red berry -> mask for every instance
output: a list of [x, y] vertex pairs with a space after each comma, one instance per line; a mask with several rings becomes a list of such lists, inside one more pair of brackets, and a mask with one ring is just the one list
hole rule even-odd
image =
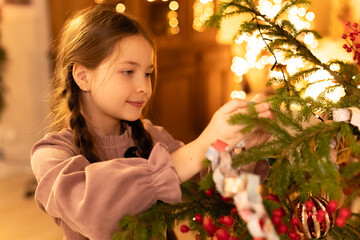
[[355, 41], [355, 37], [353, 35], [350, 39], [351, 41]]
[[231, 236], [227, 239], [230, 240], [240, 240], [238, 238], [234, 236]]
[[317, 211], [316, 218], [319, 222], [323, 222], [325, 219], [326, 213], [325, 211], [320, 209], [320, 210]]
[[285, 215], [284, 211], [282, 210], [284, 209], [279, 208], [277, 210], [276, 208], [273, 212], [273, 216], [277, 216], [281, 217]]
[[259, 224], [261, 228], [262, 230], [264, 226], [264, 219], [262, 218], [259, 219]]
[[349, 48], [348, 47], [347, 52], [352, 52], [352, 50], [353, 49]]
[[355, 28], [359, 25], [357, 23], [353, 23], [353, 27]]
[[274, 225], [279, 225], [281, 223], [282, 217], [278, 216], [274, 216], [276, 215], [272, 216], [272, 221]]
[[343, 47], [344, 49], [348, 49], [350, 47], [346, 44], [344, 44]]
[[214, 192], [214, 190], [212, 189], [207, 189], [205, 192], [206, 195], [210, 197], [213, 196]]
[[203, 228], [207, 231], [210, 236], [213, 236], [216, 230], [216, 227], [213, 220], [209, 217], [204, 217], [203, 220], [203, 225], [202, 223]]
[[307, 202], [306, 200], [305, 206], [308, 211], [311, 211], [314, 206], [314, 204], [312, 200], [308, 200]]
[[300, 222], [299, 218], [295, 217], [290, 220], [291, 225], [295, 227], [296, 226], [300, 224]]
[[180, 229], [182, 233], [185, 233], [189, 231], [189, 227], [186, 225], [181, 225]]
[[290, 230], [288, 234], [288, 235], [290, 239], [291, 240], [295, 240], [299, 237], [300, 237], [295, 230]]
[[279, 234], [283, 234], [287, 232], [287, 225], [286, 225], [283, 223], [279, 224], [279, 226], [277, 227], [277, 231]]
[[326, 205], [326, 210], [330, 213], [332, 213], [337, 210], [338, 204], [336, 201], [332, 200], [330, 201], [329, 202], [327, 206]]
[[347, 37], [347, 34], [343, 34], [342, 37], [344, 39], [348, 38]]
[[216, 230], [215, 234], [218, 240], [228, 240], [230, 236], [229, 232], [225, 229], [224, 228], [220, 228]]
[[195, 222], [201, 223], [203, 219], [203, 216], [200, 214], [196, 214], [194, 218]]
[[231, 210], [231, 214], [233, 215], [237, 215], [238, 214], [236, 206], [235, 208], [234, 206]]
[[280, 201], [277, 195], [273, 194], [271, 194], [265, 197], [266, 200], [271, 200], [276, 202], [279, 203]]
[[338, 216], [345, 219], [349, 218], [351, 214], [351, 212], [349, 208], [341, 208], [339, 211], [339, 212]]
[[338, 227], [342, 227], [345, 226], [345, 218], [339, 217], [338, 216], [335, 220], [335, 222]]
[[233, 200], [232, 198], [228, 197], [221, 197], [224, 202], [229, 202]]
[[345, 26], [350, 26], [351, 24], [348, 20], [345, 24]]
[[234, 221], [233, 217], [231, 216], [221, 216], [219, 220], [221, 224], [223, 224], [229, 226], [233, 225]]

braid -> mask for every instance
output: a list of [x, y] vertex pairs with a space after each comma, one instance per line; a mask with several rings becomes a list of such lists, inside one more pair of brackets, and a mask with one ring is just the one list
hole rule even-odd
[[143, 123], [139, 118], [138, 120], [127, 123], [131, 126], [132, 134], [132, 138], [137, 148], [139, 155], [144, 158], [148, 158], [151, 152], [153, 145], [153, 140], [151, 135], [144, 127]]
[[93, 150], [94, 145], [93, 142], [93, 137], [89, 131], [88, 131], [86, 122], [84, 118], [80, 112], [79, 95], [80, 90], [73, 78], [72, 73], [72, 67], [71, 65], [67, 78], [67, 84], [66, 88], [69, 89], [70, 95], [68, 98], [68, 107], [70, 111], [70, 126], [73, 131], [74, 139], [74, 145], [78, 148], [80, 152], [90, 163], [99, 162], [100, 160]]

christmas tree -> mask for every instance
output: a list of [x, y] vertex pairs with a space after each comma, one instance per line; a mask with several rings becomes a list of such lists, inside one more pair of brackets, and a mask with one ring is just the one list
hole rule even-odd
[[[152, 235], [157, 239], [165, 239], [164, 232], [180, 222], [187, 222], [181, 228], [182, 232], [193, 231], [201, 240], [210, 237], [218, 239], [360, 239], [360, 215], [350, 210], [354, 200], [360, 196], [360, 143], [359, 121], [360, 113], [360, 72], [358, 63], [360, 46], [353, 42], [358, 37], [357, 24], [346, 23], [352, 28], [352, 32], [341, 37], [349, 42], [343, 48], [354, 53], [354, 63], [335, 60], [324, 62], [313, 54], [302, 40], [304, 36], [310, 33], [319, 38], [319, 34], [309, 29], [299, 29], [284, 16], [294, 7], [307, 7], [311, 2], [303, 0], [292, 0], [284, 1], [277, 13], [270, 17], [260, 11], [255, 0], [231, 0], [219, 4], [218, 12], [209, 19], [207, 26], [220, 28], [222, 19], [241, 14], [251, 16], [240, 23], [237, 36], [245, 34], [254, 35], [262, 39], [265, 44], [262, 54], [273, 56], [274, 62], [271, 70], [277, 69], [281, 74], [269, 80], [267, 85], [275, 87], [274, 94], [268, 97], [267, 101], [271, 102], [274, 119], [260, 119], [251, 105], [248, 114], [235, 114], [229, 120], [231, 124], [245, 124], [244, 132], [249, 132], [260, 126], [273, 136], [268, 142], [239, 153], [228, 153], [215, 145], [204, 165], [211, 170], [199, 183], [190, 181], [181, 185], [185, 202], [172, 205], [159, 202], [147, 211], [137, 216], [128, 216], [120, 220], [119, 231], [115, 234], [114, 239], [150, 239]], [[230, 155], [232, 170], [238, 169], [242, 165], [265, 159], [271, 164], [271, 170], [267, 179], [261, 186], [261, 191], [257, 193], [258, 179], [251, 174], [242, 173], [229, 176], [218, 168]], [[317, 98], [306, 97], [305, 91], [315, 83], [306, 80], [319, 71], [328, 73], [326, 79], [320, 79], [316, 82], [332, 81]], [[300, 58], [306, 63], [301, 70], [291, 74], [277, 61], [279, 53], [286, 59]], [[344, 95], [337, 101], [330, 100], [327, 95], [339, 87], [344, 90]]]

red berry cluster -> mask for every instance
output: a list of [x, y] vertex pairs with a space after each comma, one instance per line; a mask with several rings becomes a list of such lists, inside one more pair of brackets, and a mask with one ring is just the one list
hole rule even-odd
[[[339, 227], [341, 227], [345, 226], [346, 222], [346, 221], [351, 215], [351, 213], [350, 209], [346, 208], [343, 208], [339, 209], [337, 216], [335, 220], [335, 224]], [[327, 212], [331, 214], [331, 213], [335, 213], [336, 209], [337, 211], [338, 203], [335, 201], [329, 201], [328, 205], [326, 207]], [[319, 218], [318, 221], [320, 221]]]
[[345, 25], [348, 29], [349, 29], [350, 33], [344, 33], [342, 36], [342, 37], [347, 43], [348, 44], [344, 44], [343, 47], [347, 52], [354, 52], [354, 54], [353, 59], [358, 63], [356, 64], [360, 65], [360, 43], [358, 42], [359, 38], [359, 32], [357, 28], [358, 27], [358, 23], [355, 23], [351, 24], [350, 22], [346, 22]]
[[[236, 237], [231, 235], [232, 229], [234, 223], [234, 219], [231, 215], [221, 216], [219, 219], [220, 226], [217, 226], [215, 222], [211, 217], [207, 216], [204, 217], [200, 214], [196, 214], [194, 217], [194, 221], [200, 224], [201, 224], [204, 229], [213, 240], [239, 240]], [[182, 225], [180, 229], [183, 233], [187, 232], [191, 229], [186, 225]]]
[[[214, 240], [240, 240], [233, 235], [234, 229], [234, 224], [235, 220], [234, 220], [233, 216], [229, 215], [220, 216], [216, 221], [209, 216], [204, 216], [201, 214], [196, 214], [193, 219], [196, 223], [201, 224], [201, 226], [208, 234]], [[215, 193], [215, 189], [209, 189], [204, 192], [208, 197], [212, 197]], [[185, 233], [189, 231], [190, 229], [188, 225], [182, 225], [180, 228], [181, 232]], [[233, 201], [233, 198], [222, 197], [223, 202], [229, 202]], [[231, 210], [231, 215], [237, 215], [237, 210], [235, 206]]]
[[[279, 207], [274, 210], [272, 214], [272, 222], [274, 225], [278, 234], [287, 234], [290, 240], [300, 240], [301, 238], [294, 228], [289, 228], [288, 225], [283, 222], [283, 218], [286, 214], [283, 208]], [[277, 195], [271, 194], [265, 197], [266, 200], [271, 200], [277, 203], [281, 203]], [[300, 220], [298, 218], [295, 218], [291, 219], [290, 224], [294, 227], [300, 224]]]
[[[272, 216], [272, 221], [275, 227], [278, 234], [287, 234], [290, 240], [300, 240], [301, 238], [294, 228], [288, 227], [288, 225], [283, 222], [283, 218], [286, 214], [284, 210], [282, 208], [278, 208], [274, 210]], [[300, 220], [297, 218], [292, 218], [290, 222], [290, 224], [294, 227], [300, 224]]]

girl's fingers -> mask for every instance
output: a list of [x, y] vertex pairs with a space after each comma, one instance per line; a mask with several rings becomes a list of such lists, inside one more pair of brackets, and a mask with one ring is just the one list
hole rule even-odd
[[273, 115], [272, 112], [268, 111], [260, 113], [258, 115], [259, 118], [266, 118], [273, 119]]
[[222, 106], [219, 110], [220, 112], [227, 113], [231, 113], [239, 109], [241, 109], [247, 106], [248, 102], [244, 100], [240, 99], [233, 99]]
[[265, 98], [266, 97], [262, 94], [256, 94], [251, 101], [255, 103], [259, 103], [264, 102]]
[[267, 111], [269, 111], [271, 106], [270, 103], [264, 102], [260, 103], [255, 105], [255, 110], [259, 113]]

